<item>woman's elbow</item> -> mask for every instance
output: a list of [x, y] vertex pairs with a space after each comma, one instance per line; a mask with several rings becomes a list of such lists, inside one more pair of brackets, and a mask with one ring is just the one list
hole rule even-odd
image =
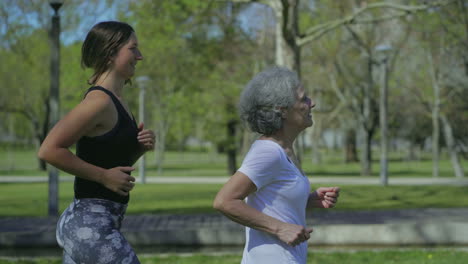
[[239, 209], [238, 205], [238, 200], [236, 199], [228, 199], [221, 197], [216, 197], [213, 203], [213, 208], [218, 211], [226, 215], [230, 215], [238, 211]]
[[42, 145], [39, 149], [37, 153], [37, 157], [42, 160], [48, 162], [49, 162], [50, 156], [50, 152], [47, 147], [47, 146]]
[[45, 160], [46, 157], [45, 156], [46, 154], [42, 146], [38, 149], [40, 150], [37, 152], [37, 157], [42, 160]]
[[226, 197], [221, 195], [217, 195], [213, 203], [213, 207], [214, 209], [223, 213], [229, 213], [233, 205], [232, 201], [231, 199], [227, 199]]
[[223, 211], [224, 203], [223, 199], [221, 199], [221, 198], [217, 196], [214, 200], [213, 203], [213, 208], [218, 211]]

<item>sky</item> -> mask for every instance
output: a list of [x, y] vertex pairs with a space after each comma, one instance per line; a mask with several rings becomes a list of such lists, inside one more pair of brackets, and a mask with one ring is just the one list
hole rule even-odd
[[[51, 20], [47, 21], [45, 19], [51, 19], [54, 12], [52, 8], [48, 5], [47, 1], [44, 1], [44, 11], [48, 11], [49, 18], [40, 17], [42, 13], [32, 12], [24, 12], [13, 2], [9, 0], [2, 0], [0, 3], [0, 11], [4, 11], [5, 15], [0, 16], [0, 36], [4, 35], [8, 27], [7, 25], [12, 23], [13, 21], [22, 23], [21, 24], [30, 26], [30, 29], [33, 30], [42, 27], [46, 22], [49, 27]], [[61, 18], [61, 24], [62, 28], [61, 37], [63, 44], [67, 45], [78, 40], [83, 40], [89, 30], [97, 21], [114, 20], [117, 18], [117, 6], [105, 7], [105, 1], [99, 1], [99, 4], [95, 8], [99, 14], [95, 16], [91, 16], [87, 14], [83, 14], [78, 29], [71, 32], [64, 30], [64, 25], [67, 21], [64, 21], [64, 8], [66, 8], [66, 0], [65, 3], [59, 10], [59, 14]], [[82, 5], [86, 5], [87, 3], [83, 1]], [[83, 9], [77, 8], [78, 11]]]
[[[88, 32], [94, 24], [100, 21], [113, 20], [117, 20], [118, 5], [106, 6], [106, 1], [98, 1], [98, 5], [94, 9], [96, 15], [86, 14], [82, 14], [78, 29], [71, 31], [66, 29], [66, 21], [64, 17], [64, 10], [66, 7], [67, 2], [66, 1], [59, 11], [61, 19], [61, 25], [62, 29], [60, 39], [65, 46], [77, 41], [83, 40]], [[0, 3], [1, 10], [6, 10], [8, 13], [8, 21], [6, 21], [0, 17], [0, 37], [5, 34], [7, 28], [7, 24], [13, 21], [20, 21], [26, 25], [30, 25], [32, 29], [43, 27], [43, 24], [47, 22], [50, 27], [50, 21], [44, 20], [49, 18], [40, 17], [39, 13], [25, 13], [18, 8], [14, 1], [10, 0], [2, 0]], [[264, 5], [253, 3], [252, 5], [243, 11], [239, 17], [240, 26], [248, 33], [254, 33], [260, 27], [264, 26], [265, 22], [264, 23], [265, 16], [260, 15], [265, 13], [266, 8]], [[44, 11], [48, 12], [49, 17], [51, 18], [53, 14], [53, 9], [44, 0]], [[89, 9], [88, 3], [84, 1], [77, 9], [78, 12]], [[268, 15], [270, 21], [272, 17], [271, 10]], [[117, 3], [126, 5], [126, 1]]]
[[[61, 38], [65, 46], [76, 41], [85, 39], [87, 33], [92, 27], [95, 24], [99, 21], [113, 20], [117, 20], [117, 6], [112, 6], [108, 8], [105, 7], [105, 1], [99, 1], [99, 6], [96, 7], [97, 10], [102, 10], [97, 17], [91, 17], [84, 14], [79, 26], [78, 30], [71, 32], [63, 32]], [[86, 2], [83, 2], [83, 5], [86, 5]]]

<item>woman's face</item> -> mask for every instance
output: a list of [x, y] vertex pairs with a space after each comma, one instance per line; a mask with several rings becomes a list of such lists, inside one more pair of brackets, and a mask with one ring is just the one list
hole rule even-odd
[[297, 95], [295, 104], [289, 109], [285, 111], [287, 112], [283, 116], [284, 120], [283, 125], [287, 128], [292, 128], [301, 131], [308, 127], [312, 126], [313, 122], [312, 120], [311, 109], [315, 107], [315, 103], [308, 97], [302, 85], [297, 89]]
[[113, 69], [125, 80], [130, 79], [134, 75], [137, 61], [144, 59], [138, 47], [138, 42], [135, 33], [132, 33], [128, 41], [125, 45], [121, 47], [116, 56], [113, 62]]

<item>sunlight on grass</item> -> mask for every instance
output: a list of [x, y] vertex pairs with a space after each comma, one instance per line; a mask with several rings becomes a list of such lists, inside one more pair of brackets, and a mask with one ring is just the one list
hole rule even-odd
[[[152, 176], [183, 176], [187, 177], [206, 176], [229, 176], [225, 154], [212, 152], [175, 152], [167, 151], [165, 155], [162, 171], [160, 174], [155, 162], [155, 152], [146, 153], [147, 175]], [[321, 150], [322, 161], [318, 164], [311, 163], [311, 153], [304, 154], [304, 161], [302, 165], [305, 172], [308, 176], [329, 177], [335, 177], [360, 176], [361, 168], [359, 163], [344, 163], [341, 151]], [[34, 150], [25, 150], [19, 149], [15, 150], [5, 149], [0, 149], [0, 176], [5, 175], [36, 176], [47, 176], [46, 172], [38, 170], [38, 161]], [[392, 177], [432, 177], [432, 162], [427, 155], [418, 160], [409, 161], [404, 158], [405, 153], [391, 153], [389, 165], [389, 175]], [[440, 177], [454, 177], [453, 169], [447, 156], [442, 154], [440, 164]], [[372, 169], [374, 176], [378, 176], [379, 166], [378, 153], [375, 151], [372, 165]], [[239, 155], [237, 159], [237, 166], [240, 166], [243, 156]], [[468, 169], [468, 160], [462, 160], [462, 165]], [[138, 164], [135, 164], [135, 175], [138, 175]]]
[[[374, 210], [420, 208], [445, 208], [468, 207], [468, 186], [372, 186], [342, 185], [338, 206], [333, 210]], [[214, 213], [212, 202], [221, 185], [217, 184], [137, 184], [135, 188], [131, 193], [130, 203], [127, 212], [133, 214], [175, 213], [179, 214], [204, 213]], [[47, 183], [1, 183], [0, 188], [0, 203], [3, 207], [0, 211], [0, 216], [47, 216]], [[60, 211], [64, 210], [72, 200], [73, 194], [73, 182], [63, 182], [59, 185]]]

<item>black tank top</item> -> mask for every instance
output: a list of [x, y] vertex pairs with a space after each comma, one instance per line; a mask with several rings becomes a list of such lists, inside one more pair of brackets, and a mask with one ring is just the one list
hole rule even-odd
[[[94, 137], [89, 137], [85, 136], [79, 139], [76, 146], [76, 155], [83, 160], [94, 165], [107, 169], [122, 166], [131, 166], [136, 162], [140, 155], [141, 151], [137, 138], [138, 130], [137, 125], [133, 117], [130, 117], [128, 113], [115, 95], [111, 92], [101, 87], [97, 86], [89, 88], [85, 96], [91, 91], [96, 90], [102, 91], [109, 95], [113, 102], [118, 113], [118, 120], [115, 126], [109, 131], [102, 135]], [[79, 177], [75, 177], [74, 188], [75, 198], [96, 198], [105, 199], [126, 204], [129, 200], [129, 196], [122, 196], [116, 193], [96, 182], [87, 180]]]

